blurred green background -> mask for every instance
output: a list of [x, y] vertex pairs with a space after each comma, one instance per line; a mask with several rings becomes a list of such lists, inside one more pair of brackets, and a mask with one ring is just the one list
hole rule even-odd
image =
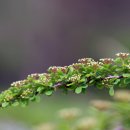
[[[49, 66], [54, 66], [56, 65], [61, 66], [68, 65], [75, 62], [80, 58], [87, 57], [91, 57], [95, 59], [109, 57], [114, 57], [114, 54], [118, 52], [129, 52], [130, 44], [129, 45], [130, 39], [130, 1], [126, 0], [82, 0], [83, 1], [73, 0], [18, 0], [1, 0], [0, 3], [0, 72], [0, 83], [1, 91], [7, 89], [12, 82], [18, 80], [24, 79], [28, 74], [35, 73], [41, 73], [45, 72]], [[5, 127], [8, 123], [6, 122], [14, 122], [14, 124], [18, 124], [22, 122], [26, 127], [31, 127], [50, 120], [52, 121], [55, 120], [55, 115], [58, 110], [65, 107], [79, 107], [86, 110], [87, 108], [87, 101], [95, 97], [98, 98], [109, 98], [108, 94], [103, 91], [98, 93], [93, 87], [93, 91], [89, 90], [87, 94], [79, 96], [70, 94], [66, 96], [62, 95], [58, 93], [51, 97], [42, 97], [42, 101], [39, 103], [32, 103], [26, 108], [21, 108], [19, 107], [0, 110], [0, 121], [1, 123], [5, 122]], [[22, 130], [22, 125], [21, 125], [16, 130]], [[11, 130], [10, 125], [9, 128], [4, 128], [4, 130]], [[14, 130], [16, 129], [12, 128]]]

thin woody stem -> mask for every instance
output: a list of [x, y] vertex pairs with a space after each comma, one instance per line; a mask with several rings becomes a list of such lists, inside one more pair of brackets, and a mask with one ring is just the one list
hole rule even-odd
[[121, 75], [122, 76], [111, 76], [111, 75], [103, 79], [114, 79], [112, 78], [120, 79], [125, 78], [125, 77]]
[[[110, 76], [103, 78], [101, 78], [101, 80], [108, 79], [118, 79], [127, 78], [121, 75], [119, 76], [114, 76], [110, 75]], [[59, 82], [57, 83], [52, 87], [54, 88], [58, 88], [59, 87], [67, 85], [63, 82]], [[87, 78], [90, 79], [90, 77]]]
[[[0, 107], [5, 107], [18, 104], [21, 103], [25, 104], [35, 99], [35, 97], [39, 94], [44, 94], [48, 96], [54, 94], [52, 93], [58, 89], [62, 89], [66, 91], [63, 92], [69, 91], [73, 91], [78, 94], [85, 91], [86, 85], [89, 86], [96, 86], [97, 88], [101, 87], [105, 87], [110, 88], [111, 86], [124, 85], [128, 86], [130, 83], [129, 79], [130, 77], [130, 57], [128, 53], [118, 53], [116, 58], [115, 59], [109, 58], [100, 59], [97, 61], [91, 58], [85, 58], [79, 59], [77, 63], [73, 63], [72, 65], [62, 67], [58, 66], [55, 66], [49, 67], [47, 73], [43, 73], [41, 74], [37, 73], [29, 75], [28, 75], [26, 79], [24, 80], [17, 81], [12, 83], [10, 88], [7, 90], [3, 91], [0, 95]], [[125, 79], [123, 83], [120, 79]], [[122, 64], [122, 59], [124, 63]], [[82, 89], [79, 88], [84, 88]]]

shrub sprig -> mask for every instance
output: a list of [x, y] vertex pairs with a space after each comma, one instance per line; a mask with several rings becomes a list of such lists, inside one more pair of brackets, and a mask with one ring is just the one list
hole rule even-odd
[[85, 93], [86, 89], [89, 87], [94, 86], [100, 89], [102, 88], [106, 88], [110, 91], [109, 92], [110, 95], [114, 95], [114, 88], [117, 87], [125, 87], [129, 85], [130, 85], [130, 58], [129, 53], [117, 53], [115, 59], [107, 58], [101, 59], [100, 58], [98, 62], [91, 58], [87, 58], [79, 59], [78, 62], [68, 66], [60, 67], [55, 66], [51, 67], [47, 70], [47, 73], [37, 74], [39, 73], [28, 75], [26, 79], [24, 80], [13, 82], [8, 90], [3, 91], [0, 95], [0, 107], [15, 106], [19, 105], [20, 104], [24, 106], [28, 104], [29, 101], [35, 101], [40, 94], [44, 94], [48, 96], [52, 95], [57, 89], [62, 89], [66, 94], [68, 91], [72, 91], [78, 94], [81, 93]]

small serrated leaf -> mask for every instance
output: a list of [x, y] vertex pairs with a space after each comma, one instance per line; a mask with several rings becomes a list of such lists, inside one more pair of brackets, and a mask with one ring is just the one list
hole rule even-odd
[[49, 90], [44, 93], [48, 96], [52, 95], [53, 91], [51, 90]]
[[122, 75], [124, 76], [122, 77], [130, 77], [130, 73], [126, 73]]
[[130, 84], [130, 76], [128, 79], [127, 77], [124, 81], [124, 83], [127, 84], [125, 85]]
[[43, 87], [39, 87], [37, 90], [37, 92], [41, 93], [44, 89]]
[[121, 80], [120, 79], [116, 79], [114, 83], [114, 85], [115, 85], [119, 84]]
[[18, 106], [19, 104], [19, 102], [17, 101], [13, 103], [12, 106]]
[[114, 88], [112, 87], [110, 87], [109, 92], [110, 96], [114, 96]]
[[3, 103], [2, 104], [3, 109], [4, 108], [8, 106], [9, 106], [9, 102], [5, 102]]
[[82, 87], [77, 87], [75, 90], [76, 95], [77, 94], [80, 94], [82, 91]]
[[116, 63], [121, 63], [121, 61], [122, 63], [121, 58], [117, 58], [113, 61]]
[[84, 88], [87, 88], [89, 86], [86, 84], [80, 87]]

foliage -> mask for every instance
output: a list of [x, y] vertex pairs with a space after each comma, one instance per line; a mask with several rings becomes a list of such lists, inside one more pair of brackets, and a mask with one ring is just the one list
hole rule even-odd
[[130, 57], [128, 53], [118, 53], [116, 58], [114, 59], [108, 58], [100, 59], [99, 61], [95, 61], [95, 60], [91, 58], [87, 58], [79, 59], [78, 62], [68, 66], [61, 67], [57, 67], [55, 66], [48, 69], [47, 73], [37, 74], [39, 73], [28, 75], [26, 79], [12, 83], [10, 88], [8, 90], [4, 91], [0, 94], [0, 106], [3, 107], [12, 106], [16, 106], [20, 104], [23, 106], [27, 105], [29, 101], [34, 101], [40, 99], [37, 97], [41, 94], [44, 94], [48, 96], [52, 95], [54, 91], [58, 89], [62, 89], [64, 93], [67, 93], [68, 91], [72, 91], [78, 94], [81, 93], [85, 93], [86, 89], [91, 86], [94, 86], [100, 89], [105, 87], [105, 88], [109, 89], [109, 93], [110, 95], [114, 95], [114, 88], [117, 87], [125, 87], [129, 85], [130, 83]]

